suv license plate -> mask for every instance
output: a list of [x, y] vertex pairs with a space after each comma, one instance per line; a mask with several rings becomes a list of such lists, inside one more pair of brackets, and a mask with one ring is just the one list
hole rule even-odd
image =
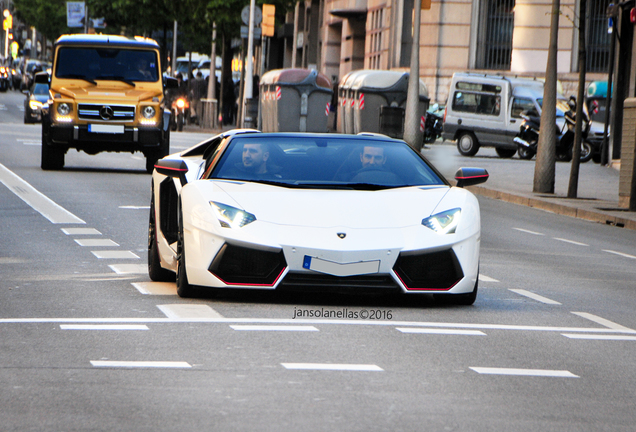
[[88, 124], [88, 131], [92, 133], [101, 133], [120, 134], [124, 134], [124, 125], [112, 125], [92, 124]]

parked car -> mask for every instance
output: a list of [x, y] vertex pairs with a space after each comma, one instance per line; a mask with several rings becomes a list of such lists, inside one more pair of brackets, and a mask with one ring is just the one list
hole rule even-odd
[[[24, 123], [34, 123], [42, 121], [42, 105], [46, 103], [49, 99], [49, 87], [48, 83], [44, 83], [40, 77], [36, 77], [30, 89], [23, 92], [26, 96], [24, 104]], [[36, 75], [45, 75], [48, 80], [48, 72], [40, 72]]]
[[374, 292], [398, 292], [407, 295], [432, 294], [442, 300], [468, 305], [475, 301], [478, 287], [480, 230], [480, 210], [475, 196], [461, 187], [485, 182], [489, 174], [481, 168], [460, 169], [455, 176], [459, 187], [454, 187], [420, 154], [403, 141], [375, 134], [360, 135], [296, 133], [265, 133], [243, 130], [225, 132], [180, 153], [170, 155], [158, 161], [153, 172], [148, 237], [148, 267], [151, 280], [176, 280], [177, 292], [182, 297], [195, 296], [199, 289], [209, 291], [231, 288], [252, 289], [274, 289], [299, 286], [322, 290], [354, 288]]
[[456, 140], [459, 153], [465, 156], [474, 156], [481, 146], [495, 146], [498, 156], [508, 158], [514, 156], [517, 150], [517, 145], [513, 140], [518, 133], [522, 121], [521, 113], [535, 108], [539, 113], [542, 98], [544, 82], [533, 78], [521, 78], [471, 73], [454, 73], [452, 80], [448, 100], [444, 114], [443, 139]]

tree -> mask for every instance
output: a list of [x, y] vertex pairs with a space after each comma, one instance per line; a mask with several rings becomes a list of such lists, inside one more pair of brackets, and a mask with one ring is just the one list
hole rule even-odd
[[35, 28], [48, 39], [55, 40], [61, 35], [69, 32], [66, 19], [66, 0], [14, 0], [13, 2], [15, 9], [14, 14], [18, 20], [24, 22], [27, 26]]

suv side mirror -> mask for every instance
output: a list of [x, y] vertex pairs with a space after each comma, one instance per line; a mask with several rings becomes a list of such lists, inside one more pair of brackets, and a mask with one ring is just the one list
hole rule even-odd
[[459, 168], [455, 175], [455, 179], [458, 187], [462, 187], [470, 186], [478, 184], [483, 183], [489, 178], [489, 174], [485, 169], [479, 168]]
[[163, 80], [164, 88], [165, 89], [171, 89], [178, 88], [178, 81], [176, 78], [170, 77], [164, 77], [164, 82]]

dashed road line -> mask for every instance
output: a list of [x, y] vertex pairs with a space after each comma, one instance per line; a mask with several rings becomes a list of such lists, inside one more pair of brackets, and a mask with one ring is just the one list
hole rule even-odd
[[611, 335], [603, 335], [581, 334], [573, 334], [563, 333], [562, 335], [568, 338], [573, 339], [598, 340], [624, 341], [636, 341], [636, 336]]
[[63, 330], [116, 330], [120, 331], [125, 330], [149, 330], [148, 326], [144, 325], [135, 325], [113, 324], [109, 325], [105, 324], [101, 325], [97, 324], [93, 325], [89, 324], [82, 325], [78, 324], [63, 324], [59, 326]]
[[168, 318], [183, 319], [192, 319], [207, 318], [218, 319], [223, 318], [223, 316], [207, 305], [193, 304], [173, 304], [169, 305], [156, 305]]
[[114, 361], [101, 360], [97, 361], [89, 361], [94, 367], [111, 368], [193, 368], [189, 363], [180, 361]]
[[617, 255], [628, 258], [632, 259], [636, 259], [636, 256], [620, 252], [611, 250], [602, 250], [605, 252]]
[[175, 282], [136, 282], [131, 284], [142, 294], [147, 295], [177, 295]]
[[558, 302], [537, 294], [531, 292], [526, 290], [520, 289], [509, 289], [509, 290], [518, 294], [532, 299], [545, 304], [556, 305], [560, 305], [562, 304]]
[[566, 239], [555, 237], [553, 237], [553, 239], [559, 241], [564, 242], [575, 245], [582, 246], [590, 246], [587, 244], [583, 243]]
[[75, 242], [79, 245], [83, 247], [117, 247], [120, 245], [115, 242], [109, 239], [75, 239]]
[[383, 369], [376, 365], [366, 364], [337, 364], [315, 363], [281, 363], [281, 365], [287, 369], [298, 370], [320, 370], [327, 371], [325, 370], [334, 371], [383, 371]]
[[147, 264], [114, 264], [108, 266], [117, 274], [148, 274], [148, 268]]
[[500, 282], [499, 280], [492, 278], [488, 276], [482, 275], [484, 274], [479, 274], [479, 281], [481, 282], [492, 283], [496, 283]]
[[149, 210], [150, 208], [151, 207], [146, 205], [142, 206], [137, 206], [127, 205], [125, 206], [120, 206], [117, 208], [124, 209], [138, 209]]
[[481, 331], [475, 330], [468, 330], [446, 329], [417, 328], [402, 328], [398, 327], [397, 330], [403, 333], [420, 334], [428, 334], [451, 335], [460, 335], [483, 336], [487, 335]]
[[93, 228], [61, 228], [62, 232], [66, 234], [67, 235], [100, 235], [103, 234], [99, 231]]
[[139, 256], [130, 251], [91, 251], [91, 253], [100, 259], [139, 259]]
[[566, 370], [555, 370], [533, 369], [500, 368], [488, 367], [470, 367], [470, 369], [480, 374], [497, 375], [522, 376], [545, 377], [556, 377], [579, 378], [578, 376]]
[[294, 326], [288, 325], [284, 326], [268, 325], [229, 325], [233, 330], [242, 331], [272, 331], [307, 332], [317, 332], [319, 331], [316, 327], [312, 326]]
[[631, 330], [631, 329], [598, 316], [589, 313], [581, 312], [573, 312], [571, 313], [584, 318], [590, 320], [597, 323], [610, 329], [617, 330]]
[[534, 235], [539, 236], [544, 236], [544, 234], [542, 233], [537, 232], [524, 229], [515, 227], [513, 227], [513, 229], [518, 231]]

